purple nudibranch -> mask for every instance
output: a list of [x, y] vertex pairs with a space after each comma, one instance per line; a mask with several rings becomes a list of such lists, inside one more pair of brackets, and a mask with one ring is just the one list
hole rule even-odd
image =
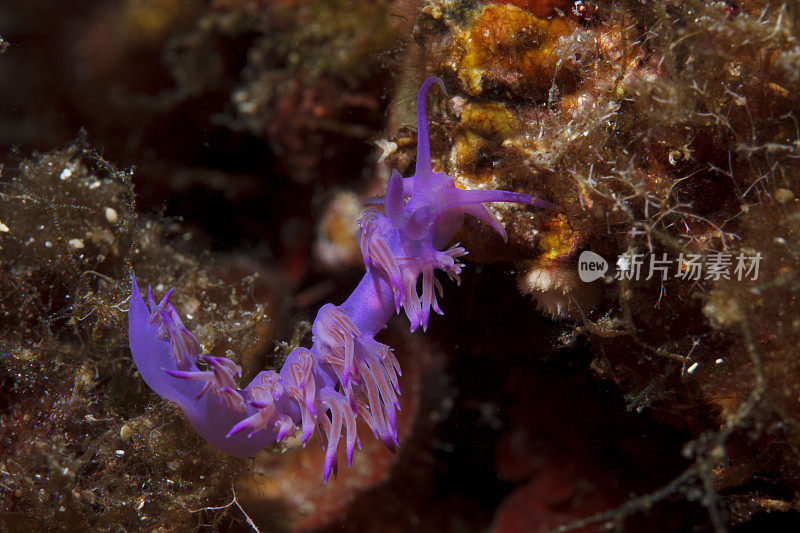
[[[228, 359], [201, 354], [201, 347], [194, 335], [185, 328], [175, 308], [169, 302], [170, 291], [157, 303], [149, 288], [146, 305], [133, 275], [129, 315], [129, 344], [136, 366], [147, 385], [163, 398], [178, 403], [194, 429], [213, 446], [236, 457], [249, 457], [263, 448], [300, 431], [303, 446], [314, 433], [326, 449], [322, 480], [337, 472], [337, 452], [343, 436], [348, 466], [359, 440], [356, 430], [356, 418], [361, 417], [379, 440], [395, 453], [398, 446], [396, 411], [400, 410], [400, 365], [389, 347], [373, 339], [393, 314], [402, 310], [409, 319], [411, 331], [427, 327], [431, 311], [442, 314], [436, 295], [442, 296], [442, 286], [433, 273], [440, 269], [457, 282], [463, 265], [457, 260], [468, 252], [458, 245], [444, 249], [460, 227], [466, 213], [490, 225], [507, 241], [506, 231], [484, 202], [511, 202], [544, 206], [550, 205], [525, 194], [496, 190], [458, 190], [452, 177], [432, 171], [425, 105], [428, 88], [436, 82], [444, 90], [444, 83], [438, 78], [428, 78], [421, 86], [417, 101], [418, 140], [415, 175], [405, 179], [395, 170], [389, 180], [385, 197], [374, 202], [383, 206], [383, 213], [371, 207], [362, 214], [358, 239], [367, 272], [352, 294], [340, 305], [326, 304], [319, 311], [312, 325], [313, 344], [310, 349], [299, 347], [290, 353], [280, 371], [261, 371], [243, 390], [237, 387], [235, 378], [241, 375], [241, 368]], [[421, 293], [416, 289], [421, 275]]]

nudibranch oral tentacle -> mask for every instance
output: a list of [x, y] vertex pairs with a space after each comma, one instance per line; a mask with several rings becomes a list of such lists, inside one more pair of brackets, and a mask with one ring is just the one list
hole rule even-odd
[[179, 405], [191, 424], [210, 444], [234, 456], [247, 457], [300, 431], [303, 446], [315, 432], [324, 448], [323, 482], [338, 470], [337, 453], [343, 439], [349, 466], [356, 447], [360, 447], [355, 420], [362, 418], [375, 436], [394, 452], [398, 449], [397, 413], [400, 409], [400, 366], [391, 349], [374, 338], [394, 314], [404, 310], [412, 330], [427, 328], [431, 312], [443, 314], [436, 296], [442, 297], [443, 288], [435, 273], [440, 270], [458, 283], [463, 265], [457, 260], [468, 252], [457, 245], [445, 249], [466, 214], [472, 215], [485, 222], [507, 240], [506, 230], [485, 204], [491, 202], [513, 202], [549, 208], [555, 207], [521, 192], [457, 189], [453, 177], [432, 171], [426, 111], [427, 91], [434, 83], [445, 89], [439, 78], [429, 78], [422, 84], [417, 101], [418, 144], [415, 175], [405, 179], [395, 170], [387, 185], [386, 197], [370, 202], [383, 207], [383, 212], [369, 207], [359, 222], [359, 241], [366, 273], [351, 295], [340, 305], [326, 304], [320, 309], [312, 325], [312, 347], [293, 349], [280, 371], [262, 371], [242, 390], [235, 383], [242, 369], [228, 359], [202, 354], [200, 343], [185, 327], [170, 301], [171, 289], [157, 304], [149, 288], [147, 305], [133, 276], [129, 321], [129, 345], [142, 379], [159, 395]]
[[416, 109], [417, 121], [417, 151], [416, 168], [412, 183], [416, 185], [423, 184], [428, 184], [433, 175], [430, 154], [430, 148], [426, 107], [427, 94], [430, 87], [434, 83], [438, 84], [442, 91], [446, 93], [446, 89], [442, 80], [436, 77], [430, 77], [425, 80], [420, 88], [417, 99]]

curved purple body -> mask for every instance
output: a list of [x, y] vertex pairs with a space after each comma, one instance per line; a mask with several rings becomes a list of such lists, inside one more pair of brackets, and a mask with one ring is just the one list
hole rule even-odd
[[[351, 295], [340, 305], [326, 304], [320, 309], [312, 326], [313, 343], [310, 349], [298, 348], [290, 353], [280, 371], [262, 371], [242, 390], [234, 382], [242, 370], [230, 360], [201, 354], [198, 340], [184, 327], [167, 294], [158, 304], [148, 289], [148, 304], [143, 300], [134, 276], [129, 311], [129, 344], [135, 362], [146, 383], [162, 397], [178, 403], [194, 428], [212, 445], [235, 456], [245, 457], [300, 430], [304, 445], [315, 431], [326, 450], [322, 479], [337, 471], [337, 450], [343, 438], [349, 466], [358, 439], [355, 419], [362, 418], [390, 450], [397, 451], [396, 411], [400, 409], [398, 379], [402, 372], [390, 348], [373, 339], [393, 314], [402, 311], [409, 318], [411, 330], [426, 329], [432, 311], [442, 314], [436, 299], [443, 289], [434, 272], [439, 269], [458, 282], [462, 264], [457, 260], [467, 252], [459, 246], [442, 249], [455, 235], [465, 214], [476, 216], [507, 238], [504, 228], [483, 204], [487, 202], [535, 203], [530, 195], [504, 191], [456, 189], [453, 177], [432, 171], [424, 99], [433, 82], [445, 89], [439, 78], [428, 78], [420, 89], [417, 104], [418, 140], [416, 170], [413, 177], [403, 178], [396, 170], [389, 180], [385, 197], [377, 202], [384, 210], [367, 209], [360, 221], [359, 242], [367, 272]], [[203, 371], [198, 368], [198, 360], [205, 363]]]

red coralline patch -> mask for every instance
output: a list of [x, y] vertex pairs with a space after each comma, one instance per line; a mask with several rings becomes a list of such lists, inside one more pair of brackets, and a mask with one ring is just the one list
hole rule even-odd
[[516, 368], [516, 373], [507, 383], [507, 395], [513, 402], [505, 408], [508, 425], [495, 446], [495, 465], [499, 478], [518, 486], [497, 508], [492, 528], [496, 533], [546, 531], [615, 508], [624, 503], [631, 493], [647, 493], [684, 467], [674, 444], [678, 433], [635, 415], [619, 415], [624, 407], [612, 397], [616, 394], [581, 376], [564, 377], [553, 374], [549, 367]]
[[537, 17], [549, 17], [555, 15], [559, 9], [563, 12], [568, 11], [574, 2], [570, 0], [497, 0], [492, 2], [496, 4], [507, 4], [515, 6], [528, 11]]
[[[380, 442], [372, 438], [368, 427], [361, 422], [358, 427], [363, 449], [355, 456], [351, 470], [346, 470], [344, 458], [340, 457], [343, 470], [338, 478], [331, 478], [326, 485], [321, 484], [320, 473], [325, 453], [314, 438], [305, 449], [292, 450], [280, 455], [266, 451], [256, 458], [257, 464], [252, 475], [238, 484], [237, 492], [247, 513], [259, 524], [276, 524], [275, 514], [276, 510], [282, 526], [291, 531], [308, 531], [330, 523], [336, 519], [360, 493], [386, 480], [397, 457], [389, 452]], [[405, 424], [408, 432], [408, 417], [400, 417], [400, 425]]]
[[[511, 482], [524, 482], [507, 497], [496, 512], [492, 530], [499, 533], [550, 531], [554, 528], [617, 506], [625, 500], [624, 481], [625, 474], [619, 468], [611, 468], [586, 448], [586, 442], [582, 441], [567, 429], [552, 428], [553, 419], [528, 426], [521, 421], [500, 438], [496, 450], [496, 467], [501, 477]], [[559, 448], [548, 442], [554, 439], [563, 441]]]
[[[492, 530], [496, 533], [508, 533], [521, 532], [532, 533], [549, 531], [559, 526], [603, 511], [617, 505], [624, 499], [624, 495], [617, 489], [608, 487], [608, 478], [592, 464], [591, 459], [578, 460], [564, 455], [555, 455], [548, 457], [542, 468], [530, 482], [515, 490], [504, 502], [498, 510]], [[589, 531], [588, 527], [576, 531]]]

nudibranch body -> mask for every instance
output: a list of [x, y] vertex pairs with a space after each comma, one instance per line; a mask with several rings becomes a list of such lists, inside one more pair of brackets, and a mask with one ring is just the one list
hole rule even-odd
[[442, 296], [442, 286], [434, 273], [439, 269], [457, 282], [463, 265], [457, 260], [467, 252], [458, 245], [444, 249], [458, 230], [465, 214], [473, 215], [491, 226], [507, 240], [505, 229], [483, 203], [510, 202], [547, 206], [526, 194], [495, 190], [458, 190], [452, 177], [432, 171], [425, 106], [427, 91], [434, 82], [445, 88], [439, 78], [428, 78], [421, 86], [417, 102], [418, 138], [416, 168], [413, 177], [403, 178], [396, 170], [389, 179], [385, 197], [373, 203], [383, 206], [383, 212], [369, 207], [360, 220], [359, 243], [367, 272], [351, 295], [340, 305], [326, 304], [320, 309], [312, 325], [312, 346], [308, 349], [301, 347], [291, 351], [280, 371], [262, 371], [242, 390], [235, 385], [242, 368], [228, 359], [201, 354], [201, 347], [195, 336], [184, 327], [167, 294], [157, 304], [150, 290], [146, 304], [133, 277], [129, 316], [129, 340], [132, 356], [143, 379], [159, 396], [178, 403], [195, 430], [212, 445], [235, 456], [246, 457], [299, 431], [304, 446], [314, 432], [326, 450], [322, 480], [337, 472], [337, 450], [343, 437], [348, 465], [359, 442], [355, 420], [360, 417], [392, 452], [398, 449], [396, 414], [400, 407], [400, 365], [389, 347], [373, 339], [394, 313], [402, 311], [409, 319], [411, 330], [426, 329], [432, 311], [442, 315], [436, 293]]

